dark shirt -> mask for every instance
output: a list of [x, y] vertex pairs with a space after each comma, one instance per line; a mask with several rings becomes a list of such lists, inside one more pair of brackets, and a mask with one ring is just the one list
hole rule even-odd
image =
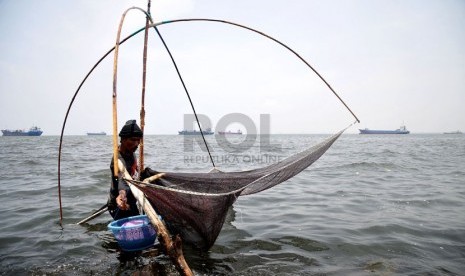
[[[140, 215], [136, 204], [137, 201], [131, 191], [128, 184], [121, 177], [115, 177], [113, 172], [114, 166], [113, 157], [110, 164], [111, 173], [112, 177], [112, 181], [110, 189], [108, 204], [108, 208], [112, 216], [115, 220], [118, 219], [131, 216]], [[137, 162], [134, 154], [125, 155], [119, 154], [119, 160], [121, 160], [129, 174], [135, 179], [138, 173]], [[121, 210], [117, 207], [116, 200], [119, 194], [119, 190], [126, 190], [127, 203], [130, 207], [130, 210]]]

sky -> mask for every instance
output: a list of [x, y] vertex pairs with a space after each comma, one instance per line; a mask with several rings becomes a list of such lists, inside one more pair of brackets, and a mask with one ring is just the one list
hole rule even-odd
[[[226, 20], [256, 29], [284, 43], [295, 51], [321, 74], [357, 116], [361, 122], [349, 128], [346, 133], [358, 133], [358, 128], [395, 129], [405, 124], [412, 133], [437, 133], [465, 129], [465, 0], [295, 0], [291, 1], [259, 0], [153, 0], [150, 12], [155, 22], [188, 18], [206, 18]], [[251, 119], [258, 130], [267, 123], [260, 119], [260, 114], [268, 114], [270, 121], [268, 130], [273, 134], [290, 133], [333, 133], [350, 125], [355, 119], [316, 75], [292, 53], [276, 43], [255, 33], [225, 24], [206, 22], [167, 23], [158, 27], [176, 62], [198, 113], [209, 119], [213, 128], [229, 114], [240, 113]], [[124, 12], [132, 6], [147, 8], [147, 0], [80, 0], [72, 1], [50, 0], [0, 0], [0, 129], [27, 129], [34, 125], [41, 127], [45, 135], [59, 135], [70, 102], [81, 81], [96, 62], [115, 45], [119, 23]], [[155, 32], [151, 30], [149, 34], [145, 107], [145, 134], [173, 134], [191, 124], [183, 115], [192, 113], [184, 90], [171, 61]], [[65, 135], [83, 135], [87, 132], [112, 130], [113, 52], [95, 70], [84, 84], [71, 108], [65, 131]], [[117, 86], [118, 128], [128, 119], [139, 119], [141, 101], [143, 36], [142, 32], [121, 46], [118, 59]], [[137, 9], [126, 14], [122, 30], [122, 38], [145, 26], [145, 15]], [[244, 129], [241, 120], [229, 120], [227, 126], [229, 130]]]

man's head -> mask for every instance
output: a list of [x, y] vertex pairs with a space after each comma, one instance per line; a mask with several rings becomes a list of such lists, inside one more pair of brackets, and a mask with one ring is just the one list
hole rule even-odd
[[141, 138], [144, 136], [143, 135], [142, 131], [138, 125], [137, 126], [136, 120], [128, 120], [124, 126], [122, 128], [119, 134], [120, 137], [122, 138], [126, 138], [137, 137]]
[[121, 152], [126, 153], [132, 153], [136, 151], [140, 143], [140, 141], [143, 136], [143, 135], [142, 131], [138, 125], [137, 126], [136, 120], [130, 120], [126, 122], [126, 123], [122, 128], [119, 134], [121, 138], [121, 146], [120, 148]]

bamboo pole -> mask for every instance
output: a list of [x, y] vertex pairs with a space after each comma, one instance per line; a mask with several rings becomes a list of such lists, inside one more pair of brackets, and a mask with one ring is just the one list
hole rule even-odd
[[[118, 140], [117, 117], [117, 74], [119, 49], [119, 45], [121, 30], [123, 25], [124, 19], [128, 10], [123, 13], [118, 29], [114, 52], [113, 75], [113, 88], [112, 99], [113, 121], [113, 164], [117, 164], [119, 155], [118, 150]], [[118, 166], [114, 166], [114, 170], [113, 173], [114, 177], [118, 177], [119, 173], [118, 172]]]
[[164, 176], [166, 174], [164, 173], [159, 173], [155, 175], [153, 175], [143, 180], [143, 183], [150, 183]]
[[[156, 229], [159, 240], [165, 248], [167, 253], [171, 259], [179, 273], [182, 275], [190, 276], [194, 275], [187, 263], [184, 257], [182, 250], [182, 243], [180, 237], [176, 236], [174, 242], [171, 238], [171, 235], [168, 230], [155, 211], [148, 200], [145, 196], [142, 191], [132, 184], [128, 182], [131, 191], [141, 207], [142, 207], [152, 224]], [[118, 160], [118, 164], [119, 170], [123, 173], [123, 177], [126, 179], [132, 180], [132, 178], [127, 171], [124, 166], [121, 160]]]
[[[148, 14], [142, 9], [137, 7], [133, 7], [126, 10], [123, 14], [120, 21], [118, 28], [116, 40], [114, 50], [113, 77], [113, 91], [112, 95], [113, 125], [113, 163], [116, 164], [118, 160], [118, 138], [117, 117], [117, 79], [118, 63], [119, 51], [121, 32], [125, 18], [126, 14], [131, 10], [135, 9], [139, 10], [143, 12], [150, 18]], [[114, 166], [114, 177], [118, 177], [118, 166]]]
[[[146, 79], [147, 57], [148, 32], [149, 28], [150, 19], [150, 11], [151, 1], [149, 0], [147, 9], [146, 18], [145, 32], [144, 36], [143, 59], [142, 85], [141, 101], [140, 118], [141, 129], [144, 134], [145, 127], [145, 101]], [[139, 173], [144, 170], [144, 138], [142, 138], [139, 147], [139, 169], [140, 169]]]
[[94, 213], [88, 217], [78, 222], [77, 225], [80, 225], [89, 221], [99, 216], [108, 210], [107, 204], [105, 204], [102, 208], [98, 210]]

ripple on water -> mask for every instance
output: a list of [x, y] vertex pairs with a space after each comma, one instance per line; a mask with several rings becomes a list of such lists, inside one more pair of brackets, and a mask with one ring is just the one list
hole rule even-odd
[[[343, 135], [320, 160], [297, 176], [267, 191], [238, 199], [215, 244], [209, 252], [203, 253], [185, 246], [185, 255], [196, 275], [435, 275], [459, 275], [464, 269], [463, 262], [465, 249], [464, 214], [465, 139], [445, 139], [440, 135], [413, 135], [405, 137], [386, 137]], [[2, 205], [0, 232], [0, 274], [13, 275], [129, 275], [139, 272], [155, 272], [161, 275], [177, 275], [166, 255], [158, 256], [154, 250], [131, 255], [121, 253], [114, 238], [105, 227], [111, 220], [108, 212], [81, 227], [73, 224], [86, 217], [106, 202], [109, 183], [109, 164], [111, 156], [111, 139], [89, 139], [75, 136], [65, 137], [62, 164], [62, 181], [64, 229], [59, 226], [57, 193], [56, 156], [57, 137], [41, 137], [37, 139], [0, 139], [0, 151], [4, 174], [0, 180], [0, 194]], [[184, 159], [192, 154], [183, 151], [183, 138], [176, 136], [148, 136], [146, 140], [147, 162], [153, 169], [183, 171], [208, 171], [211, 167], [210, 161], [190, 162]], [[288, 156], [303, 149], [321, 136], [282, 135], [271, 142], [283, 144], [282, 148], [271, 148], [262, 153], [267, 157]], [[239, 164], [224, 162], [219, 167], [224, 170], [243, 170], [264, 166], [238, 158]], [[251, 155], [260, 154], [260, 149], [256, 146], [245, 153]], [[220, 156], [225, 152], [214, 145], [215, 152]], [[204, 156], [206, 152], [196, 151], [191, 156]]]

